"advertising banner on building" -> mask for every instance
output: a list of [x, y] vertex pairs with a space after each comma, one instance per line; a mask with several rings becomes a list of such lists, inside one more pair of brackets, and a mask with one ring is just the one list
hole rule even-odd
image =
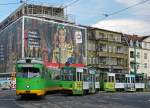
[[85, 65], [85, 33], [85, 28], [66, 23], [60, 23], [48, 20], [44, 20], [40, 18], [30, 17], [25, 17], [17, 20], [5, 28], [4, 30], [0, 31], [0, 72], [14, 72], [15, 70], [15, 64], [17, 60], [23, 57], [40, 58], [50, 67], [57, 67], [63, 66], [67, 64], [68, 65], [80, 66]]
[[4, 30], [0, 31], [0, 72], [11, 72], [15, 71], [15, 64], [17, 59], [21, 58], [22, 52], [21, 53], [22, 47], [22, 19], [23, 18], [19, 19], [15, 22], [5, 28]]
[[70, 64], [85, 64], [85, 29], [81, 27], [68, 24], [58, 23], [45, 20], [30, 18], [32, 17], [28, 18], [25, 18], [25, 24], [24, 28], [25, 34], [25, 56], [35, 57], [40, 56], [38, 57], [42, 57], [43, 60], [49, 64], [49, 65], [58, 67], [67, 63]]

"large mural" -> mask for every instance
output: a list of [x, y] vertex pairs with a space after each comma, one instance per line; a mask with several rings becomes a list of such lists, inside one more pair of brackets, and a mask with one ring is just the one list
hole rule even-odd
[[[18, 20], [4, 29], [4, 30], [0, 31], [0, 72], [14, 72], [15, 70], [15, 65], [16, 61], [24, 56], [25, 57], [42, 58], [47, 65], [48, 66], [56, 67], [67, 64], [74, 64], [78, 65], [85, 64], [85, 29], [80, 27], [61, 23], [52, 22], [45, 20], [29, 18], [28, 17], [24, 17], [24, 39], [22, 37], [22, 32], [23, 34], [22, 27], [22, 18]], [[24, 52], [22, 52], [22, 40], [24, 40], [24, 48]]]
[[85, 29], [78, 27], [60, 23], [57, 23], [45, 21], [29, 18], [25, 18], [25, 25], [24, 29], [25, 33], [25, 56], [34, 57], [40, 57], [51, 66], [55, 64], [56, 66], [60, 65], [69, 64], [85, 64]]

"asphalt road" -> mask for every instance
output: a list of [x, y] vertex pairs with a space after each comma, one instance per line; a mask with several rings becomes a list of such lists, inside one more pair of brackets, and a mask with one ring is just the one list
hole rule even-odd
[[60, 94], [49, 94], [47, 95], [43, 98], [42, 99], [38, 98], [27, 98], [23, 99], [15, 95], [15, 91], [5, 90], [1, 91], [0, 92], [0, 108], [150, 108], [150, 92], [146, 92], [126, 93], [105, 93], [103, 92], [96, 94], [84, 96], [71, 96]]

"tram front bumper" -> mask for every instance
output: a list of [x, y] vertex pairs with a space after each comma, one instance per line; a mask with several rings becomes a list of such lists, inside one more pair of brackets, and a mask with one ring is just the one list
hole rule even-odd
[[16, 95], [25, 95], [36, 94], [37, 96], [41, 96], [45, 95], [45, 90], [16, 90]]

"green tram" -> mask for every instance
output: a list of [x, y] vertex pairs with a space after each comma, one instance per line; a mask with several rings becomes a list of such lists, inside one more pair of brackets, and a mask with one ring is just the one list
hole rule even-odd
[[93, 68], [84, 67], [70, 66], [66, 66], [59, 68], [60, 67], [54, 68], [46, 66], [45, 65], [42, 60], [38, 59], [30, 58], [23, 58], [25, 59], [18, 60], [16, 64], [16, 94], [22, 96], [27, 95], [31, 95], [33, 94], [38, 96], [42, 96], [46, 94], [46, 92], [51, 91], [60, 91], [63, 93], [78, 95], [76, 94], [82, 95], [90, 93], [94, 93], [100, 90], [107, 91], [118, 91], [116, 90], [129, 91], [142, 90], [145, 88], [144, 79], [144, 75], [139, 74], [133, 75], [135, 74], [127, 74], [107, 73], [100, 73], [100, 74]]
[[46, 87], [46, 91], [52, 91], [58, 92], [63, 89], [62, 88], [60, 85], [61, 84], [60, 81], [61, 83], [60, 77], [61, 79], [60, 74], [60, 69], [58, 68], [50, 67], [46, 67], [46, 70], [45, 77], [47, 81], [46, 84], [47, 89]]
[[144, 74], [136, 74], [135, 77], [135, 87], [136, 91], [144, 91], [145, 87], [144, 76]]
[[61, 79], [60, 86], [62, 87], [62, 91], [63, 93], [76, 95], [79, 94], [81, 95], [89, 93], [94, 93], [100, 89], [98, 76], [97, 75], [99, 74], [96, 74], [96, 70], [94, 69], [93, 69], [82, 67], [64, 66], [66, 67], [61, 68]]
[[145, 87], [144, 80], [142, 79], [144, 79], [143, 75], [139, 74], [129, 74], [113, 73], [100, 73], [100, 90], [108, 92], [111, 91], [109, 92], [122, 91], [143, 91]]
[[34, 94], [38, 96], [42, 96], [45, 95], [47, 87], [46, 83], [47, 81], [45, 77], [45, 72], [46, 74], [43, 61], [31, 58], [26, 58], [24, 59], [18, 60], [16, 64], [16, 93], [18, 95], [24, 96], [25, 95]]
[[109, 91], [107, 92], [111, 91], [113, 91], [111, 92], [115, 91], [115, 73], [100, 73], [100, 90], [103, 91]]

